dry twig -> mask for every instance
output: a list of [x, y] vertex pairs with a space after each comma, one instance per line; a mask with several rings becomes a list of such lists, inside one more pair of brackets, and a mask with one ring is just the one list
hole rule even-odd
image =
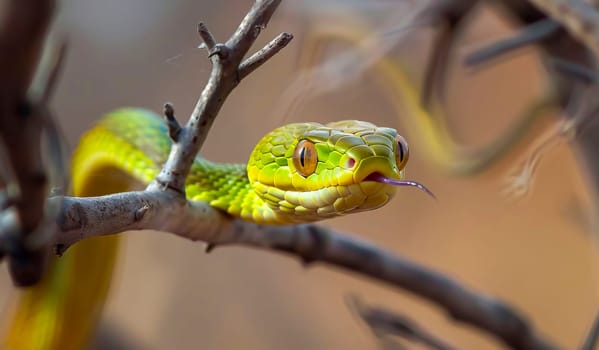
[[586, 337], [585, 337], [583, 345], [581, 346], [581, 350], [591, 350], [596, 349], [596, 347], [599, 337], [599, 311], [596, 315], [594, 320], [590, 328]]
[[407, 317], [387, 310], [383, 308], [366, 305], [356, 297], [351, 297], [348, 301], [349, 305], [357, 314], [369, 327], [374, 334], [381, 340], [388, 335], [392, 335], [404, 338], [424, 345], [432, 349], [441, 350], [455, 350], [457, 348], [440, 339], [429, 332]]
[[568, 30], [573, 37], [584, 43], [587, 47], [595, 52], [595, 54], [599, 54], [599, 11], [592, 5], [587, 2], [580, 0], [529, 0], [554, 20], [558, 22]]

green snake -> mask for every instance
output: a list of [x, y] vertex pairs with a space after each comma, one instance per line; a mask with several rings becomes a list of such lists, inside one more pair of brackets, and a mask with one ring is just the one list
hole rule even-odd
[[[283, 224], [316, 221], [334, 216], [377, 208], [387, 203], [394, 194], [397, 185], [410, 185], [426, 189], [423, 185], [410, 181], [404, 181], [404, 168], [409, 157], [407, 142], [392, 128], [378, 127], [368, 122], [349, 120], [324, 125], [317, 123], [295, 123], [278, 128], [264, 136], [254, 148], [247, 164], [233, 164], [213, 163], [199, 156], [195, 159], [186, 183], [186, 194], [190, 200], [208, 202], [215, 207], [248, 221], [269, 224]], [[163, 120], [152, 112], [136, 109], [123, 109], [108, 115], [93, 129], [84, 136], [74, 158], [74, 165], [97, 167], [99, 162], [106, 162], [125, 171], [144, 183], [148, 183], [156, 177], [168, 155], [171, 143]], [[90, 162], [89, 157], [98, 159]]]
[[[278, 128], [264, 136], [252, 151], [247, 165], [215, 163], [197, 156], [186, 181], [185, 194], [191, 201], [205, 201], [235, 217], [262, 224], [287, 224], [311, 222], [350, 213], [374, 209], [382, 206], [392, 198], [398, 186], [415, 186], [432, 195], [421, 183], [404, 180], [405, 169], [409, 156], [408, 143], [395, 129], [376, 126], [368, 122], [351, 120], [326, 124], [312, 123], [295, 123]], [[42, 283], [22, 293], [4, 337], [4, 347], [12, 349], [81, 349], [89, 342], [107, 295], [117, 254], [118, 236], [94, 238], [80, 242], [68, 250], [64, 256], [56, 261]], [[143, 109], [127, 108], [110, 113], [82, 137], [73, 157], [72, 167], [73, 193], [78, 196], [90, 196], [128, 190], [133, 178], [146, 185], [156, 177], [168, 156], [171, 143], [164, 120], [152, 112]]]

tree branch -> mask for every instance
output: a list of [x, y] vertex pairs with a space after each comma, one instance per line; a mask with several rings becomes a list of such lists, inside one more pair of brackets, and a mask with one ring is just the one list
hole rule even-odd
[[494, 43], [473, 53], [466, 57], [465, 64], [469, 66], [473, 66], [478, 65], [525, 46], [530, 45], [542, 40], [546, 39], [558, 31], [562, 27], [552, 19], [548, 18], [534, 23], [522, 29], [515, 36]]
[[358, 238], [313, 224], [289, 226], [264, 226], [233, 219], [205, 203], [184, 201], [174, 192], [141, 191], [117, 194], [107, 196], [82, 198], [65, 197], [57, 224], [59, 232], [56, 242], [59, 253], [81, 239], [128, 230], [150, 229], [165, 231], [190, 239], [202, 241], [211, 246], [240, 245], [288, 254], [299, 259], [306, 265], [321, 263], [355, 273], [413, 293], [444, 308], [452, 318], [488, 332], [512, 347], [520, 349], [554, 349], [553, 345], [538, 334], [523, 316], [502, 302], [477, 293], [463, 286], [458, 282], [444, 275], [413, 263], [393, 253]]
[[225, 44], [218, 44], [203, 23], [198, 26], [200, 35], [210, 52], [209, 56], [212, 63], [212, 69], [208, 82], [203, 90], [188, 122], [180, 131], [177, 138], [173, 143], [168, 159], [155, 181], [148, 186], [148, 190], [169, 189], [185, 194], [185, 181], [195, 157], [204, 142], [215, 119], [226, 98], [239, 83], [241, 79], [239, 72], [241, 61], [258, 36], [262, 28], [264, 28], [281, 0], [257, 0], [243, 20], [237, 30]]
[[348, 300], [349, 305], [368, 326], [375, 335], [380, 338], [389, 335], [393, 335], [405, 338], [422, 344], [432, 349], [441, 350], [456, 350], [457, 348], [432, 334], [404, 315], [397, 314], [383, 308], [370, 306], [363, 303], [356, 297], [353, 297]]
[[242, 62], [239, 68], [239, 78], [240, 80], [244, 78], [267, 61], [276, 54], [283, 48], [293, 39], [293, 35], [288, 33], [282, 33], [270, 42], [263, 48]]
[[583, 350], [591, 350], [596, 349], [597, 341], [598, 343], [599, 333], [599, 311], [595, 316], [594, 320], [582, 345], [580, 349]]
[[543, 11], [549, 16], [561, 24], [575, 38], [579, 40], [596, 53], [594, 54], [599, 54], [599, 11], [593, 5], [581, 0], [531, 0], [529, 1]]
[[[50, 118], [46, 104], [55, 76], [53, 72], [48, 73], [47, 85], [41, 87], [43, 94], [36, 96], [30, 93], [31, 86], [43, 48], [44, 41], [55, 7], [55, 0], [12, 0], [4, 2], [0, 25], [0, 76], [2, 80], [0, 87], [0, 136], [4, 144], [7, 161], [4, 166], [10, 168], [14, 178], [6, 179], [8, 205], [1, 214], [2, 220], [0, 227], [0, 247], [7, 249], [1, 255], [8, 254], [10, 271], [15, 285], [29, 285], [37, 282], [42, 275], [46, 253], [45, 248], [38, 236], [44, 236], [44, 208], [48, 176], [42, 162], [41, 149], [41, 135], [45, 122]], [[48, 72], [38, 72], [39, 76]]]
[[201, 22], [198, 25], [198, 33], [202, 39], [205, 46], [210, 53], [215, 47], [217, 45], [216, 40], [208, 29], [205, 23]]

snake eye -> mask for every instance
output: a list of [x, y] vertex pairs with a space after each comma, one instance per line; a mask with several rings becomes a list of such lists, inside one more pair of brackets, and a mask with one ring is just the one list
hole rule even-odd
[[314, 143], [308, 140], [301, 140], [297, 145], [294, 151], [293, 158], [294, 165], [297, 170], [302, 176], [307, 177], [315, 172], [317, 165], [318, 161], [318, 157], [316, 149]]
[[396, 161], [397, 165], [400, 170], [404, 168], [409, 158], [409, 150], [407, 142], [402, 136], [398, 135], [396, 136], [397, 148], [395, 153], [396, 157]]

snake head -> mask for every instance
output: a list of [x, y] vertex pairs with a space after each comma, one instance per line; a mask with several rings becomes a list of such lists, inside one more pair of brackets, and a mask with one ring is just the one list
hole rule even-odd
[[290, 124], [275, 130], [265, 136], [258, 144], [252, 153], [247, 167], [249, 180], [257, 194], [272, 210], [280, 222], [287, 223], [314, 221], [334, 216], [373, 209], [383, 206], [395, 195], [398, 186], [416, 186], [430, 193], [424, 186], [416, 182], [404, 180], [405, 168], [409, 155], [407, 142], [395, 129], [376, 126], [368, 122], [349, 120], [327, 124], [309, 123]]

